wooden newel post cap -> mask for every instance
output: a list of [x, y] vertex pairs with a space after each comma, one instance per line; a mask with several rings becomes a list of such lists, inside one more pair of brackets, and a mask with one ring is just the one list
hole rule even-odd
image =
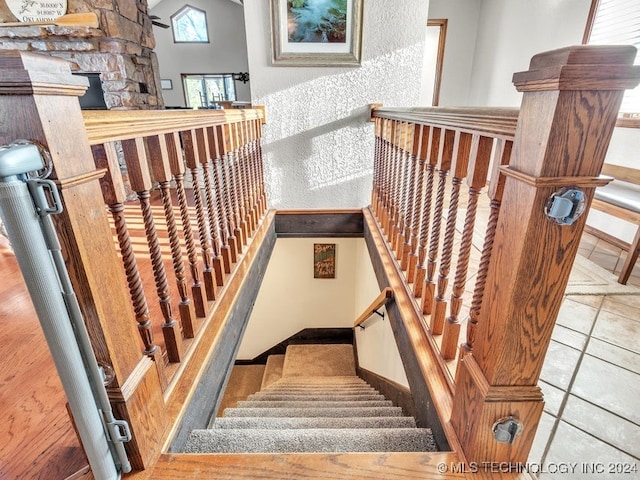
[[633, 66], [637, 48], [629, 45], [616, 46], [602, 45], [578, 45], [541, 53], [534, 56], [531, 60], [528, 71], [515, 73], [513, 77], [513, 82], [519, 92], [558, 90], [620, 90], [634, 88], [640, 82], [640, 66]]
[[0, 56], [0, 94], [21, 95], [51, 95], [82, 96], [88, 87], [88, 78], [71, 74], [70, 64], [63, 59], [35, 53], [20, 51], [1, 51]]

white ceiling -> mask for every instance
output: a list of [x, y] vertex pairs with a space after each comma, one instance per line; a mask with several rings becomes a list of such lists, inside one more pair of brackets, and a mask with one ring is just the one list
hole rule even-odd
[[[162, 1], [164, 0], [148, 0], [148, 8], [150, 9], [154, 7]], [[243, 0], [228, 0], [236, 4], [243, 5]]]

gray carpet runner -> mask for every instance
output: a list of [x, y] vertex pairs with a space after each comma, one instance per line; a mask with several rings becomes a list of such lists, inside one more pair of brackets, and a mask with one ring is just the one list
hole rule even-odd
[[393, 406], [391, 402], [356, 375], [352, 345], [289, 345], [284, 359], [277, 358], [275, 369], [268, 367], [263, 378], [261, 391], [248, 396], [246, 400], [238, 401], [236, 407], [224, 409], [223, 417], [214, 418], [208, 429], [192, 431], [186, 443], [185, 453], [284, 453], [307, 452], [397, 452], [438, 451], [430, 429], [417, 428], [413, 417], [404, 416], [401, 408]]

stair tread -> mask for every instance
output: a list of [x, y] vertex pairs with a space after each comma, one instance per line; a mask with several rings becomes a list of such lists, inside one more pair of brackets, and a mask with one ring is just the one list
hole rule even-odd
[[392, 402], [388, 400], [367, 400], [335, 401], [319, 401], [315, 400], [301, 401], [281, 401], [259, 400], [247, 400], [237, 402], [237, 408], [326, 408], [336, 408], [340, 407], [344, 408], [373, 407], [389, 407], [393, 406]]
[[315, 408], [262, 408], [252, 407], [250, 408], [227, 408], [224, 412], [224, 416], [231, 417], [337, 417], [352, 417], [356, 416], [361, 417], [384, 416], [403, 416], [401, 407], [363, 407]]
[[314, 417], [217, 417], [210, 428], [222, 428], [227, 429], [231, 428], [286, 429], [291, 429], [298, 428], [302, 429], [325, 428], [416, 428], [415, 420], [412, 417], [404, 416], [402, 417], [344, 417], [340, 418], [326, 417], [322, 418]]
[[381, 429], [285, 429], [281, 430], [265, 429], [220, 429], [194, 430], [187, 441], [185, 448], [186, 453], [227, 453], [294, 452], [382, 452], [403, 451], [407, 452], [436, 451], [432, 435], [430, 429], [404, 428], [399, 429], [389, 428]]
[[284, 360], [285, 354], [279, 355], [270, 355], [267, 359], [265, 369], [262, 380], [261, 390], [263, 390], [275, 382], [279, 380], [282, 376], [282, 371]]
[[351, 395], [337, 394], [317, 394], [303, 395], [293, 394], [289, 395], [283, 394], [275, 394], [257, 393], [247, 397], [247, 401], [362, 401], [367, 400], [371, 401], [380, 400], [387, 400], [382, 394], [355, 394]]

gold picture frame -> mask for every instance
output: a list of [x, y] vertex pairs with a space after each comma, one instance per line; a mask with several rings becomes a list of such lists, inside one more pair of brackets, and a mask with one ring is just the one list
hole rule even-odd
[[[332, 0], [331, 7], [326, 6], [328, 0], [270, 0], [272, 45], [272, 64], [278, 66], [360, 66], [361, 58], [363, 0]], [[324, 10], [310, 9], [309, 2], [321, 2]], [[307, 21], [311, 15], [315, 19], [311, 22]]]

